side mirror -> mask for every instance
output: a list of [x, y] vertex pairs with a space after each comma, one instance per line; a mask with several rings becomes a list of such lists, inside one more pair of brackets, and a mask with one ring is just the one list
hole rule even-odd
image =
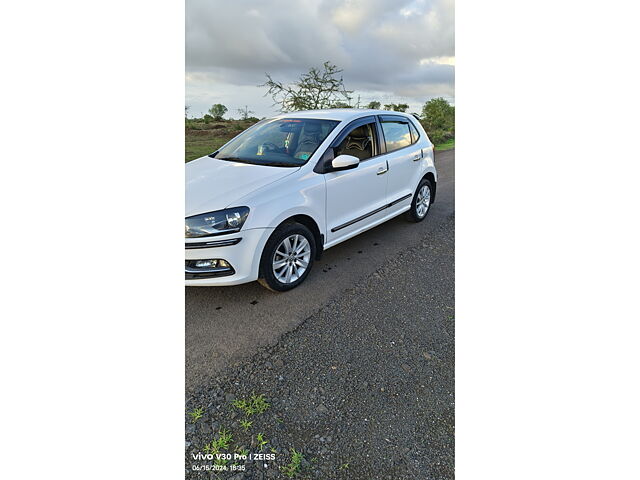
[[358, 166], [360, 162], [359, 158], [349, 155], [343, 154], [338, 156], [332, 160], [331, 165], [333, 170], [345, 170], [355, 168]]

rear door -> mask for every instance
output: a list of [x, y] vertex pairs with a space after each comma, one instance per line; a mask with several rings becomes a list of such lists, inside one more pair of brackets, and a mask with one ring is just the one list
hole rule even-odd
[[387, 154], [383, 157], [387, 160], [389, 169], [388, 174], [387, 193], [388, 203], [399, 206], [410, 205], [413, 190], [421, 171], [420, 161], [422, 157], [422, 152], [419, 146], [417, 131], [408, 118], [397, 115], [382, 115], [378, 117], [383, 134]]

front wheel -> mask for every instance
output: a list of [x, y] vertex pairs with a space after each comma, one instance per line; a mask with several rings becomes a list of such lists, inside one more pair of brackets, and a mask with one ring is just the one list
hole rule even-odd
[[431, 181], [425, 178], [419, 184], [413, 197], [410, 210], [407, 213], [407, 218], [413, 222], [420, 222], [426, 217], [430, 209], [433, 187]]
[[312, 233], [306, 226], [296, 223], [288, 223], [277, 228], [266, 243], [261, 259], [259, 283], [268, 289], [277, 292], [281, 292], [293, 289], [302, 283], [310, 272], [316, 253], [315, 239]]

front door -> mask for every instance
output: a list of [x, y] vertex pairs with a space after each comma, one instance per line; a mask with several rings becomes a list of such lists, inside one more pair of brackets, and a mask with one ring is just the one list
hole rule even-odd
[[384, 216], [387, 199], [386, 195], [388, 166], [385, 157], [380, 155], [375, 119], [371, 118], [370, 123], [361, 123], [347, 129], [346, 135], [341, 134], [334, 149], [334, 155], [346, 154], [358, 157], [361, 161], [356, 169], [325, 173], [326, 185], [327, 245], [366, 230], [367, 226]]

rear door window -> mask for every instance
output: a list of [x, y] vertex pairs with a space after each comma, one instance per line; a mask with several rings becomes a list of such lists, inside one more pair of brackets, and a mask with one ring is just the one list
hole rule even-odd
[[414, 144], [418, 141], [420, 135], [415, 127], [412, 123], [409, 123], [409, 125], [411, 133], [412, 141], [411, 143]]
[[411, 145], [412, 141], [408, 123], [401, 121], [382, 121], [381, 124], [386, 143], [387, 152], [395, 151], [405, 147]]

